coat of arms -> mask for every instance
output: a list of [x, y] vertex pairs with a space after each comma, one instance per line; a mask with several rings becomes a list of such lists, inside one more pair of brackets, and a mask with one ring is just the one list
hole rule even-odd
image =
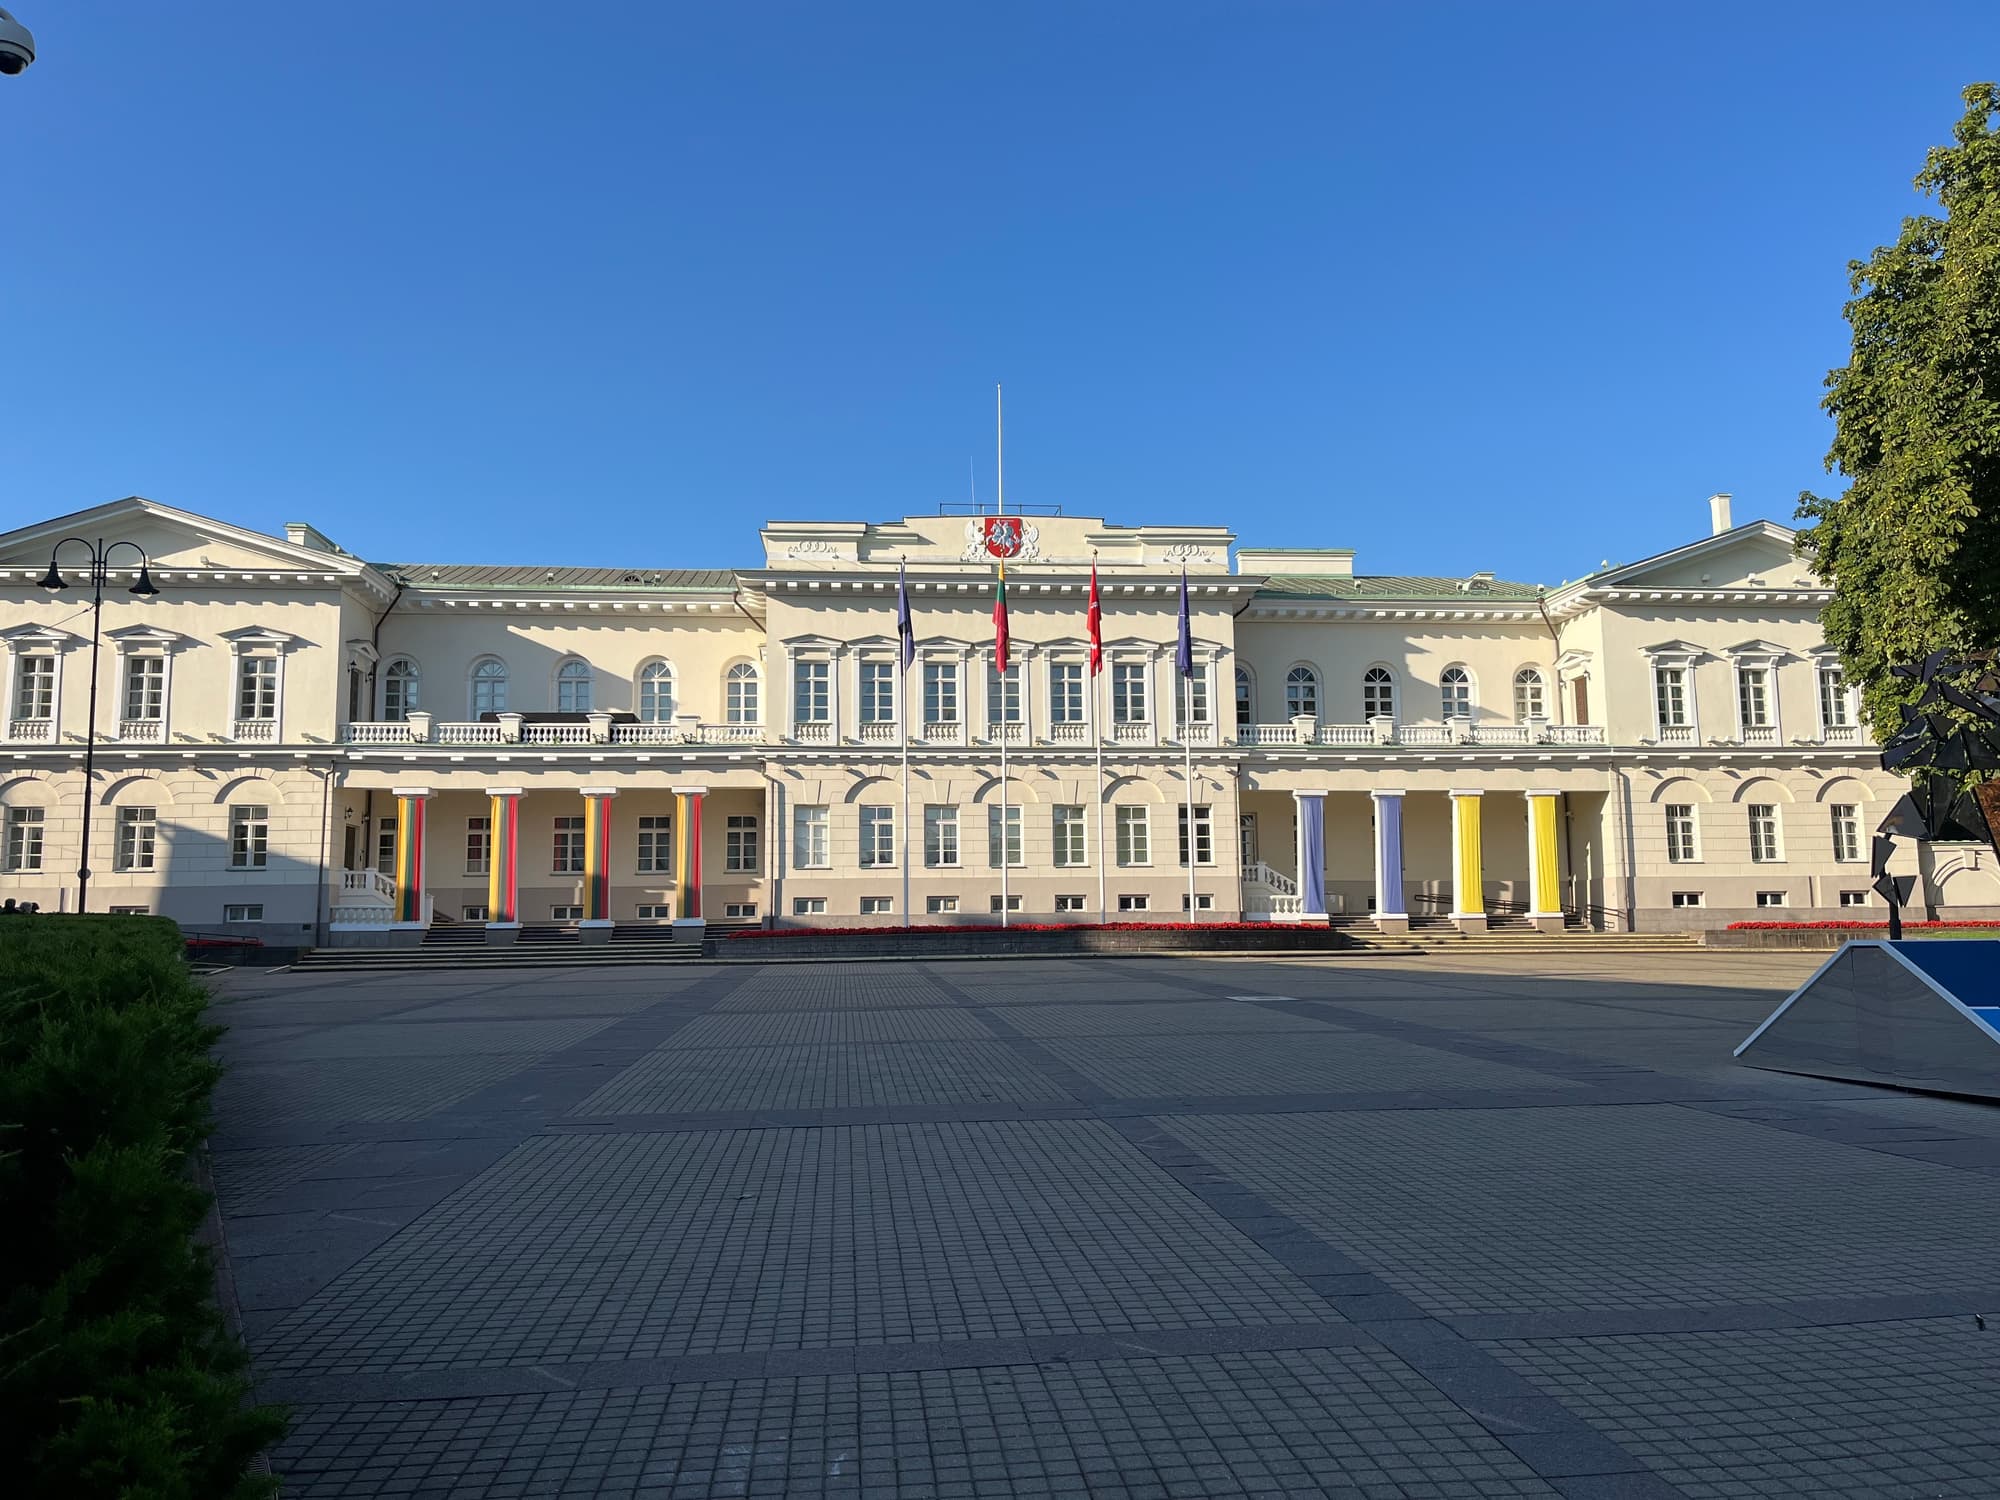
[[1004, 560], [1018, 557], [1024, 547], [1023, 519], [1016, 516], [997, 515], [983, 517], [983, 537], [985, 549], [991, 556]]
[[961, 561], [980, 562], [992, 559], [1034, 561], [1039, 558], [1039, 528], [1028, 518], [1018, 515], [994, 515], [970, 518], [966, 523]]

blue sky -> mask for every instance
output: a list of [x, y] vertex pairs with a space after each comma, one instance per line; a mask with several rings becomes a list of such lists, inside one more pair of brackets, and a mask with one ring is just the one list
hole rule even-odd
[[1251, 545], [1354, 546], [1363, 572], [1468, 572], [1552, 582], [1702, 535], [1710, 491], [1733, 490], [1737, 516], [1788, 519], [1800, 488], [1825, 485], [1821, 379], [1846, 354], [1845, 263], [1895, 234], [1926, 146], [1947, 140], [1963, 84], [2000, 71], [2000, 6], [1981, 4], [1480, 5], [1190, 4], [413, 4], [378, 6], [8, 0], [42, 47], [27, 76], [0, 80], [0, 527], [136, 493], [266, 530], [304, 518], [375, 559], [723, 565], [755, 562], [754, 525], [770, 518], [888, 518], [967, 498], [969, 460], [992, 498], [992, 383], [1006, 381], [1008, 498], [1126, 522], [1227, 522]]

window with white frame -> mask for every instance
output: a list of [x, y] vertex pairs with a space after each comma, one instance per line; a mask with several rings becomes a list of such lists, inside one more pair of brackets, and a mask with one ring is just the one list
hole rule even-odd
[[866, 724], [888, 724], [896, 721], [896, 686], [897, 664], [892, 661], [865, 660], [860, 664], [859, 699], [860, 722]]
[[1144, 912], [1150, 910], [1150, 896], [1143, 894], [1120, 894], [1117, 898], [1117, 908], [1120, 913]]
[[931, 868], [954, 868], [960, 864], [958, 809], [955, 805], [929, 804], [924, 808], [924, 864]]
[[15, 685], [12, 715], [15, 720], [51, 720], [54, 715], [56, 677], [56, 658], [52, 655], [17, 655], [15, 667]]
[[240, 721], [268, 721], [277, 718], [279, 659], [274, 655], [245, 655], [238, 658], [238, 685], [236, 717]]
[[829, 808], [825, 805], [798, 805], [793, 808], [793, 865], [801, 869], [823, 869], [830, 867]]
[[793, 711], [794, 722], [798, 724], [829, 723], [831, 716], [831, 662], [823, 659], [795, 660], [793, 667], [794, 700]]
[[860, 914], [865, 915], [884, 915], [893, 914], [894, 908], [893, 898], [885, 896], [862, 896], [860, 900]]
[[383, 672], [383, 719], [388, 722], [405, 722], [410, 712], [421, 707], [420, 674], [415, 663], [405, 658], [391, 661]]
[[1085, 809], [1082, 805], [1065, 804], [1053, 806], [1054, 865], [1058, 867], [1075, 867], [1087, 863], [1085, 835]]
[[1114, 809], [1117, 863], [1122, 867], [1141, 867], [1150, 865], [1150, 808], [1142, 806], [1119, 806]]
[[[1214, 861], [1214, 846], [1211, 807], [1197, 804], [1194, 808], [1194, 852], [1196, 865], [1212, 865]], [[1188, 807], [1184, 804], [1177, 808], [1178, 815], [1180, 863], [1185, 867], [1188, 863]]]
[[1744, 730], [1770, 728], [1773, 722], [1770, 687], [1770, 671], [1769, 667], [1744, 665], [1737, 668], [1739, 723]]
[[5, 853], [5, 867], [8, 873], [24, 873], [40, 871], [43, 867], [45, 810], [38, 807], [8, 807], [5, 811], [6, 842]]
[[121, 872], [147, 871], [155, 868], [157, 840], [157, 811], [154, 807], [131, 806], [117, 809], [116, 818], [115, 869]]
[[159, 721], [164, 715], [167, 660], [161, 655], [132, 655], [125, 658], [124, 687], [121, 718], [127, 722]]
[[224, 905], [223, 920], [228, 923], [260, 922], [264, 920], [264, 906], [260, 903], [251, 903], [243, 904], [229, 903]]
[[554, 874], [582, 874], [585, 870], [586, 818], [582, 815], [563, 815], [553, 818], [551, 867]]
[[557, 922], [574, 922], [582, 920], [583, 908], [580, 904], [557, 904], [550, 907], [551, 920]]
[[1868, 903], [1868, 892], [1861, 890], [1847, 890], [1839, 892], [1838, 905], [1843, 908], [1852, 908], [1865, 907]]
[[1085, 666], [1081, 663], [1059, 663], [1050, 666], [1050, 721], [1056, 724], [1082, 724], [1085, 720]]
[[[1023, 865], [1022, 822], [1022, 810], [1019, 804], [1010, 804], [1005, 809], [1005, 863], [1009, 868]], [[988, 865], [993, 868], [1001, 867], [1002, 827], [1002, 809], [998, 803], [988, 804]]]
[[485, 903], [462, 905], [462, 920], [468, 922], [483, 923], [489, 920], [489, 908]]
[[959, 898], [955, 895], [933, 895], [926, 898], [926, 913], [930, 915], [955, 914], [960, 910]]
[[1696, 822], [1694, 807], [1690, 804], [1666, 804], [1665, 809], [1667, 856], [1670, 862], [1692, 862], [1698, 859]]
[[396, 844], [396, 818], [385, 817], [377, 820], [377, 848], [376, 867], [379, 873], [391, 876], [395, 874]]
[[1546, 691], [1545, 680], [1537, 668], [1525, 667], [1516, 672], [1513, 684], [1515, 721], [1521, 723], [1546, 717]]
[[1193, 675], [1177, 675], [1176, 704], [1180, 723], [1188, 725], [1207, 725], [1210, 721], [1209, 685], [1206, 671], [1198, 665]]
[[989, 898], [989, 912], [995, 914], [999, 914], [1004, 910], [1009, 913], [1016, 912], [1021, 909], [1022, 898], [1016, 894], [1010, 894], [1004, 899], [996, 893]]
[[492, 821], [490, 815], [477, 815], [467, 817], [465, 848], [465, 874], [470, 875], [485, 875], [491, 871]]
[[1058, 894], [1055, 898], [1055, 911], [1059, 913], [1082, 913], [1088, 909], [1086, 897], [1079, 894]]
[[1207, 911], [1213, 909], [1213, 896], [1208, 893], [1198, 893], [1190, 900], [1189, 894], [1182, 892], [1180, 899], [1182, 912], [1195, 911]]
[[1851, 696], [1846, 685], [1843, 672], [1838, 664], [1823, 664], [1818, 670], [1817, 676], [1822, 725], [1826, 728], [1844, 728], [1853, 725], [1855, 721]]
[[1115, 723], [1143, 723], [1148, 721], [1147, 682], [1147, 667], [1140, 663], [1115, 663], [1112, 669], [1112, 718]]
[[636, 916], [642, 920], [670, 920], [673, 916], [673, 908], [671, 903], [639, 903], [636, 908]]
[[1238, 730], [1248, 729], [1254, 722], [1254, 706], [1253, 683], [1249, 672], [1245, 668], [1237, 667], [1234, 672], [1235, 723]]
[[579, 659], [571, 659], [560, 665], [556, 677], [556, 711], [570, 713], [584, 713], [592, 711], [594, 704], [594, 673], [588, 663]]
[[132, 915], [141, 916], [150, 915], [150, 907], [145, 905], [121, 905], [113, 904], [106, 909], [110, 915]]
[[795, 897], [793, 901], [793, 914], [797, 916], [822, 915], [826, 913], [826, 897]]
[[1362, 684], [1362, 703], [1364, 719], [1387, 718], [1394, 719], [1396, 712], [1394, 677], [1386, 667], [1376, 666], [1368, 669], [1364, 674]]
[[1447, 719], [1469, 719], [1472, 715], [1472, 683], [1469, 673], [1461, 666], [1449, 666], [1440, 676], [1440, 687], [1442, 716]]
[[638, 816], [636, 834], [637, 860], [636, 871], [643, 874], [671, 874], [673, 869], [672, 817], [664, 813]]
[[754, 815], [731, 814], [727, 816], [725, 825], [724, 868], [727, 873], [755, 873], [760, 869], [761, 857], [759, 819]]
[[986, 682], [987, 720], [989, 725], [1022, 723], [1022, 664], [1018, 661], [1011, 661], [1003, 681], [993, 662], [987, 663]]
[[1684, 728], [1691, 724], [1689, 686], [1689, 669], [1683, 664], [1661, 664], [1654, 667], [1655, 708], [1658, 726], [1662, 729]]
[[957, 663], [949, 660], [929, 660], [924, 663], [923, 671], [924, 693], [924, 721], [928, 724], [954, 724], [959, 722], [959, 676]]
[[749, 662], [740, 662], [730, 666], [725, 675], [725, 717], [728, 724], [757, 724], [761, 722], [760, 681], [757, 668]]
[[469, 706], [472, 717], [476, 720], [489, 713], [496, 714], [507, 710], [509, 678], [508, 670], [504, 662], [490, 657], [476, 663], [471, 673]]
[[1777, 806], [1769, 804], [1750, 804], [1747, 809], [1749, 827], [1751, 858], [1755, 863], [1778, 862], [1781, 858]]
[[860, 840], [859, 863], [864, 868], [890, 867], [896, 863], [895, 840], [895, 810], [886, 806], [865, 806], [860, 809]]
[[1842, 862], [1860, 861], [1861, 856], [1861, 832], [1857, 806], [1850, 804], [1834, 804], [1830, 806], [1833, 852], [1834, 860]]
[[650, 723], [667, 723], [673, 720], [677, 711], [674, 672], [671, 664], [662, 659], [644, 664], [639, 674], [637, 711], [640, 721]]
[[262, 869], [267, 867], [270, 817], [268, 805], [246, 805], [232, 806], [229, 811], [230, 845], [230, 868], [237, 870]]
[[1317, 717], [1319, 710], [1319, 681], [1316, 671], [1303, 665], [1293, 667], [1288, 671], [1286, 681], [1286, 711], [1288, 717], [1310, 716]]
[[1781, 891], [1759, 891], [1755, 893], [1755, 905], [1760, 908], [1780, 908], [1787, 905], [1786, 892]]
[[755, 919], [758, 915], [757, 903], [752, 901], [725, 903], [725, 917], [729, 919]]
[[1697, 891], [1677, 891], [1670, 894], [1670, 903], [1672, 907], [1681, 909], [1698, 908], [1704, 904], [1702, 893]]

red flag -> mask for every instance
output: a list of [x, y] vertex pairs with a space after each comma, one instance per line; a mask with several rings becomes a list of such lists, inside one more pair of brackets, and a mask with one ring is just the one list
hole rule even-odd
[[1004, 560], [1000, 565], [993, 615], [995, 635], [995, 659], [997, 671], [1003, 678], [1009, 669], [1009, 650], [1010, 644], [1006, 597]]
[[1093, 561], [1087, 616], [1087, 626], [1090, 645], [1089, 668], [1092, 675], [1098, 674], [1102, 667], [1101, 613], [1096, 566]]

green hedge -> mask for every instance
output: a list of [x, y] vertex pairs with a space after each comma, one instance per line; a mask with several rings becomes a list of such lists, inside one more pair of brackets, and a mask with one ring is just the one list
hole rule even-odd
[[214, 1308], [212, 1259], [193, 1239], [209, 1203], [189, 1178], [189, 1156], [209, 1130], [209, 1098], [220, 1071], [209, 1052], [221, 1030], [203, 1022], [206, 997], [186, 969], [177, 928], [158, 918], [45, 916], [0, 918], [0, 1469], [8, 1494], [38, 1497], [138, 1496], [193, 1500], [269, 1495], [273, 1481], [247, 1472], [253, 1456], [283, 1433], [282, 1414], [250, 1406], [246, 1359]]

